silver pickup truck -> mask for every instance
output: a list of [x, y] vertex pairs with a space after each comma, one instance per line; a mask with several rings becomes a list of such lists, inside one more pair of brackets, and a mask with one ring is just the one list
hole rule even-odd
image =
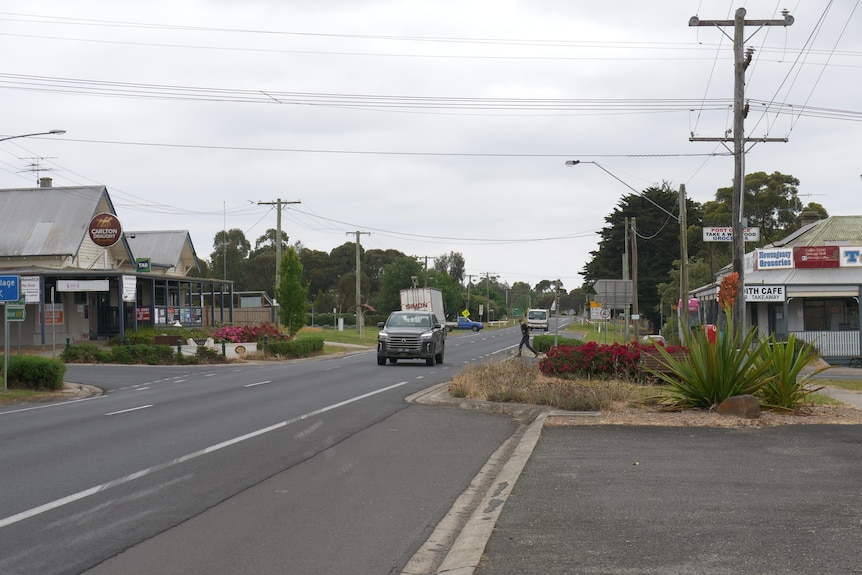
[[427, 366], [432, 366], [436, 363], [443, 363], [446, 331], [444, 324], [438, 320], [435, 314], [429, 312], [407, 311], [397, 311], [391, 313], [386, 322], [381, 322], [377, 324], [381, 330], [378, 336], [377, 357], [377, 363], [381, 366], [386, 364], [387, 358], [390, 364], [394, 364], [400, 359], [424, 359]]

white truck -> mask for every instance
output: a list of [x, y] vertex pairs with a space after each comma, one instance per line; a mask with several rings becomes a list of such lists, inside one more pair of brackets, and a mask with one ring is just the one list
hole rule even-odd
[[443, 306], [443, 301], [442, 292], [436, 288], [412, 288], [400, 290], [401, 311], [424, 311], [433, 313], [436, 315], [439, 322], [444, 324], [448, 332], [456, 325], [446, 321], [446, 315]]
[[528, 309], [526, 315], [528, 327], [532, 329], [540, 329], [546, 332], [549, 330], [549, 311], [545, 309]]

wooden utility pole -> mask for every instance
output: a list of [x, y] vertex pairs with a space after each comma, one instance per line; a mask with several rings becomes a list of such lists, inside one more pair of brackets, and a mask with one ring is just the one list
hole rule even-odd
[[[258, 202], [258, 205], [273, 205], [277, 206], [277, 223], [275, 243], [276, 254], [275, 269], [275, 279], [273, 295], [273, 301], [277, 303], [277, 297], [280, 281], [280, 269], [282, 246], [281, 236], [282, 224], [282, 206], [290, 204], [300, 204], [302, 201], [283, 201], [279, 198], [274, 202]], [[276, 329], [279, 325], [279, 313], [275, 313], [275, 323]]]
[[795, 20], [786, 10], [782, 11], [783, 20], [745, 20], [746, 10], [738, 7], [734, 20], [700, 20], [696, 16], [689, 19], [689, 26], [697, 26], [734, 27], [733, 45], [734, 49], [734, 115], [732, 138], [696, 138], [692, 135], [690, 141], [733, 142], [734, 170], [734, 184], [732, 201], [733, 271], [737, 273], [739, 278], [739, 288], [733, 311], [733, 327], [739, 334], [745, 327], [744, 274], [744, 212], [743, 208], [744, 188], [744, 144], [748, 142], [787, 142], [787, 138], [757, 138], [749, 139], [744, 137], [744, 120], [748, 111], [744, 103], [745, 71], [750, 63], [753, 55], [753, 49], [744, 52], [744, 26], [791, 26]]
[[358, 334], [361, 340], [364, 334], [364, 325], [361, 301], [361, 276], [360, 253], [360, 234], [370, 235], [370, 232], [363, 232], [357, 231], [355, 232], [346, 232], [346, 235], [355, 234], [356, 238], [356, 280], [355, 284], [356, 294], [356, 303], [355, 307], [356, 313]]
[[633, 327], [633, 338], [634, 342], [639, 342], [639, 324], [640, 318], [638, 302], [638, 263], [637, 240], [636, 218], [632, 216], [631, 221], [632, 245], [632, 305]]
[[682, 344], [685, 345], [689, 335], [689, 322], [688, 293], [689, 289], [688, 274], [687, 220], [687, 205], [685, 184], [681, 184], [679, 194], [680, 228], [680, 252], [681, 256], [680, 267], [680, 295], [681, 307], [679, 314], [681, 325], [680, 333], [682, 333]]

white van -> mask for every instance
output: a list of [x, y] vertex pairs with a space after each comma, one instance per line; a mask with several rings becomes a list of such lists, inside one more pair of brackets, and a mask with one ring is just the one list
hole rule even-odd
[[541, 329], [547, 332], [549, 329], [549, 312], [545, 309], [528, 309], [526, 315], [527, 325], [532, 329]]

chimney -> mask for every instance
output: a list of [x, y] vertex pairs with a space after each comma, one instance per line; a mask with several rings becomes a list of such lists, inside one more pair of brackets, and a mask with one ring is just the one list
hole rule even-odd
[[820, 214], [816, 211], [812, 209], [806, 207], [799, 213], [798, 218], [800, 227], [804, 227], [808, 225], [812, 224], [820, 220]]
[[48, 177], [41, 177], [39, 180], [39, 187], [42, 188], [51, 188], [52, 186], [52, 178]]

